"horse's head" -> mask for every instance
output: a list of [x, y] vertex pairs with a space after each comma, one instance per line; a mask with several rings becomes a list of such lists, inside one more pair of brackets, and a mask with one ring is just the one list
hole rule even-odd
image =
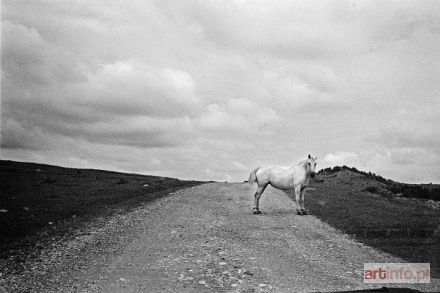
[[317, 163], [316, 164], [317, 157], [313, 158], [309, 153], [307, 160], [306, 161], [306, 169], [309, 173], [311, 178], [314, 178], [315, 174], [315, 170]]

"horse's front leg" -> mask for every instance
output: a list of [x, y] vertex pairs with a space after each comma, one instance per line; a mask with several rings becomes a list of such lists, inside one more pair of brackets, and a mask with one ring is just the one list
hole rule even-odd
[[299, 205], [303, 215], [307, 215], [308, 213], [309, 212], [305, 209], [304, 202], [305, 190], [306, 190], [304, 186], [300, 191], [300, 198]]
[[294, 190], [295, 194], [296, 210], [298, 215], [303, 215], [303, 213], [301, 207], [300, 199], [301, 195], [301, 186], [296, 186]]

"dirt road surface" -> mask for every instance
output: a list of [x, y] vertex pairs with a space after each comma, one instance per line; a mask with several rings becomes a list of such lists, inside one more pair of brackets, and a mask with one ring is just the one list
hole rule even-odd
[[[93, 224], [74, 239], [57, 243], [43, 251], [39, 260], [30, 261], [25, 272], [18, 276], [5, 278], [1, 285], [9, 291], [31, 289], [35, 291], [112, 292], [311, 292], [315, 291], [328, 292], [370, 288], [383, 286], [363, 284], [362, 273], [363, 262], [402, 262], [402, 260], [364, 245], [319, 220], [312, 215], [306, 216], [297, 216], [293, 203], [281, 192], [268, 187], [261, 201], [262, 215], [252, 215], [252, 192], [247, 184], [211, 183], [180, 190], [169, 196], [138, 208], [132, 212], [120, 214], [109, 220]], [[431, 284], [402, 285], [425, 291], [437, 291], [440, 287], [440, 279], [431, 279]]]

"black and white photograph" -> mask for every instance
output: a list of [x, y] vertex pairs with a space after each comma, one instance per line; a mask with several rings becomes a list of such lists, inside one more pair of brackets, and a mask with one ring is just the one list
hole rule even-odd
[[399, 293], [440, 292], [440, 0], [90, 0], [1, 0], [0, 163], [0, 292], [392, 292]]

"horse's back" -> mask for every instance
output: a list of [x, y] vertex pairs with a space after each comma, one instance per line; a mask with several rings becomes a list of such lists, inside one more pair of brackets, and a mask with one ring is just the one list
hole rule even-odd
[[258, 178], [258, 182], [262, 184], [269, 184], [276, 188], [281, 189], [288, 189], [293, 188], [293, 173], [291, 169], [275, 166], [269, 166], [271, 167], [260, 168], [256, 174]]

